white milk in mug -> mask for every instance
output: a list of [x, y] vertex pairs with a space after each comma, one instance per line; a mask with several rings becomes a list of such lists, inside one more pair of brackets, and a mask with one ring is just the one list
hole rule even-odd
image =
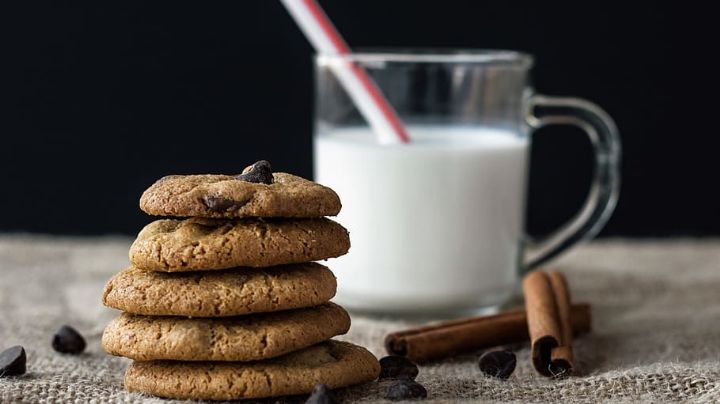
[[347, 255], [331, 261], [329, 265], [339, 280], [336, 302], [354, 310], [388, 312], [433, 312], [469, 310], [496, 305], [508, 300], [517, 285], [521, 263], [526, 178], [529, 143], [526, 136], [494, 128], [470, 126], [408, 126], [412, 142], [404, 145], [380, 145], [369, 128], [341, 128], [315, 134], [315, 181], [335, 189], [344, 204], [337, 220], [350, 231], [351, 249]]

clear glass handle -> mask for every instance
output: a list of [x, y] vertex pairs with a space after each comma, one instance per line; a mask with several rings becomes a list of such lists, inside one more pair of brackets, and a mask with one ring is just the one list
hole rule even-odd
[[550, 125], [573, 125], [585, 131], [591, 140], [595, 155], [593, 177], [589, 193], [583, 207], [576, 216], [560, 228], [543, 239], [529, 243], [530, 251], [526, 259], [526, 269], [532, 269], [548, 261], [580, 241], [591, 238], [600, 231], [611, 215], [618, 198], [620, 183], [619, 173], [621, 148], [617, 127], [611, 117], [597, 105], [583, 99], [534, 95], [530, 97], [528, 105], [527, 122], [533, 130]]

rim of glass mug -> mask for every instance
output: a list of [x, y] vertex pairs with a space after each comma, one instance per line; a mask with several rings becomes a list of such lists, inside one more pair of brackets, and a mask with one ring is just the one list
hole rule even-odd
[[318, 54], [317, 59], [320, 63], [340, 60], [364, 63], [393, 62], [424, 63], [471, 63], [493, 65], [514, 68], [527, 69], [533, 66], [534, 58], [529, 54], [513, 50], [491, 49], [468, 49], [415, 48], [361, 48], [351, 54], [342, 55]]

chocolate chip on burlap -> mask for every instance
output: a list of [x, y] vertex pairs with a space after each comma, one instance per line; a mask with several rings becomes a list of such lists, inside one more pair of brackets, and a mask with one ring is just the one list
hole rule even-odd
[[397, 379], [388, 389], [385, 398], [393, 401], [400, 400], [427, 398], [427, 391], [425, 387], [413, 380], [407, 379]]
[[415, 379], [419, 372], [417, 365], [405, 357], [395, 355], [391, 355], [381, 358], [379, 361], [381, 368], [379, 379], [387, 379], [400, 378]]
[[0, 377], [11, 376], [16, 376], [24, 374], [26, 371], [26, 354], [24, 348], [21, 346], [13, 346], [1, 352], [0, 353]]
[[482, 372], [489, 376], [501, 379], [508, 379], [515, 369], [516, 365], [516, 356], [513, 352], [504, 350], [486, 352], [480, 357], [479, 366]]
[[77, 330], [67, 325], [63, 325], [54, 335], [52, 341], [52, 348], [58, 352], [69, 354], [80, 354], [86, 349], [86, 342], [82, 335]]

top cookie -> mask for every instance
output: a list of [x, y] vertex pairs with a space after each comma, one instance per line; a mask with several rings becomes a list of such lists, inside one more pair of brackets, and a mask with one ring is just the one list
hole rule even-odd
[[251, 182], [239, 179], [235, 176], [225, 175], [174, 175], [163, 177], [145, 191], [140, 200], [140, 208], [148, 214], [162, 216], [221, 218], [265, 217], [317, 217], [337, 215], [341, 208], [340, 200], [336, 193], [331, 189], [300, 177], [285, 173], [273, 173], [273, 183]]

